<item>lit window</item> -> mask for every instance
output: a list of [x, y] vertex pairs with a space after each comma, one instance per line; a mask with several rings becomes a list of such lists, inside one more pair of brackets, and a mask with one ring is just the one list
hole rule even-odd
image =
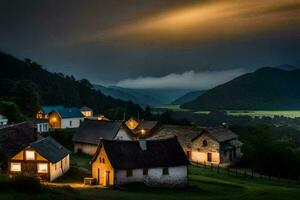
[[35, 155], [34, 151], [26, 151], [26, 160], [35, 160]]
[[38, 173], [48, 173], [48, 164], [46, 163], [38, 163]]
[[21, 170], [21, 163], [11, 163], [10, 170], [13, 172], [20, 172]]

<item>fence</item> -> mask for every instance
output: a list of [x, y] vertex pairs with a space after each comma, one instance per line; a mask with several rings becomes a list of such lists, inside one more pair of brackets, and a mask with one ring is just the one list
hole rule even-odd
[[209, 170], [218, 174], [227, 174], [227, 175], [236, 177], [252, 179], [257, 179], [273, 181], [279, 181], [283, 183], [294, 184], [300, 184], [300, 179], [296, 180], [294, 179], [290, 179], [290, 177], [286, 178], [285, 177], [281, 177], [280, 174], [277, 176], [265, 175], [261, 173], [254, 171], [254, 169], [250, 168], [246, 168], [232, 167], [216, 164], [208, 163], [210, 164], [204, 163], [192, 162], [190, 163], [194, 166], [199, 167]]

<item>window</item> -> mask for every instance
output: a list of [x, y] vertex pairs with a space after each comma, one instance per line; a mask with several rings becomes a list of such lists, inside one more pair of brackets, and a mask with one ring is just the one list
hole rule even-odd
[[103, 157], [102, 163], [105, 163], [105, 159]]
[[143, 175], [148, 175], [148, 169], [146, 168], [144, 169], [143, 170]]
[[169, 175], [169, 168], [165, 167], [164, 169], [163, 167], [163, 175]]
[[26, 160], [35, 160], [35, 155], [34, 151], [28, 151], [30, 150], [26, 151], [25, 155], [26, 153], [25, 157], [26, 155]]
[[11, 163], [10, 170], [12, 172], [21, 172], [21, 163]]
[[133, 173], [132, 169], [127, 169], [126, 174], [127, 177], [131, 177], [133, 174]]
[[38, 173], [48, 173], [48, 164], [46, 163], [38, 163]]
[[70, 126], [72, 126], [72, 120], [70, 120], [69, 124], [70, 122]]
[[203, 140], [202, 145], [202, 146], [206, 147], [208, 144], [207, 140]]

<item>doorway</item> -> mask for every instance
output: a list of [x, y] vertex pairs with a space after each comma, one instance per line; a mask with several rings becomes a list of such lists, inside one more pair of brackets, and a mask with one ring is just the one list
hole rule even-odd
[[207, 153], [207, 161], [210, 162], [212, 161], [212, 153]]
[[106, 171], [106, 174], [105, 185], [108, 186], [110, 182], [109, 176], [110, 178], [109, 174], [110, 176], [110, 171]]

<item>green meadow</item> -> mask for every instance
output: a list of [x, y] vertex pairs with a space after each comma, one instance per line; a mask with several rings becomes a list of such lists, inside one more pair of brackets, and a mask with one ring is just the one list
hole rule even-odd
[[108, 189], [92, 188], [72, 188], [68, 186], [61, 187], [59, 186], [48, 186], [43, 192], [35, 193], [30, 193], [30, 188], [28, 188], [28, 193], [17, 193], [12, 190], [0, 191], [0, 199], [30, 199], [47, 200], [60, 199], [69, 200], [74, 199], [78, 200], [91, 199], [104, 199], [141, 200], [139, 199], [148, 200], [162, 200], [166, 199], [173, 200], [193, 200], [200, 199], [207, 200], [211, 199], [238, 200], [242, 199], [247, 200], [253, 199], [257, 200], [261, 199], [266, 200], [279, 200], [298, 199], [300, 195], [300, 186], [294, 183], [292, 184], [282, 180], [279, 181], [256, 178], [252, 179], [249, 177], [237, 177], [223, 173], [219, 174], [215, 171], [208, 169], [200, 168], [191, 166], [189, 169], [189, 185], [187, 188], [177, 189], [162, 189], [148, 188], [142, 185], [132, 185], [125, 188], [112, 188]]
[[[272, 118], [276, 116], [282, 116], [291, 118], [295, 118], [300, 117], [300, 110], [275, 110], [277, 111], [271, 110], [228, 110], [226, 111], [227, 115], [236, 116], [244, 116], [257, 117], [261, 118], [262, 117], [270, 117]], [[210, 111], [193, 111], [186, 109], [184, 109], [180, 108], [180, 105], [164, 105], [155, 108], [153, 108], [159, 110], [164, 111], [168, 110], [176, 112], [192, 112], [198, 114], [209, 114]]]

